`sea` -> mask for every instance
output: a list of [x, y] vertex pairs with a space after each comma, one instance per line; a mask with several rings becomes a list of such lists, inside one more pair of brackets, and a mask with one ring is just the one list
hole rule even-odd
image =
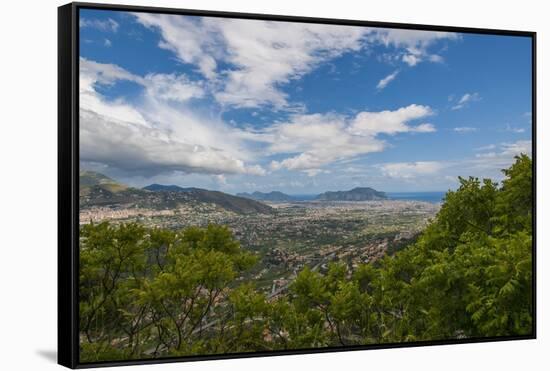
[[[446, 192], [440, 191], [433, 191], [429, 192], [385, 192], [389, 200], [408, 200], [421, 201], [433, 203], [437, 203], [442, 202]], [[315, 194], [306, 194], [302, 195], [291, 195], [297, 201], [312, 201], [318, 196]]]
[[431, 192], [385, 192], [389, 199], [396, 200], [411, 200], [428, 202], [433, 203], [437, 203], [442, 202], [446, 192], [439, 192], [433, 191]]

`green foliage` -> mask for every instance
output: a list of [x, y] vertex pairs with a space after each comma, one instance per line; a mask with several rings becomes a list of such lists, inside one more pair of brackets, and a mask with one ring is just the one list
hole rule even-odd
[[513, 233], [517, 231], [525, 230], [532, 234], [533, 187], [532, 178], [532, 162], [530, 158], [524, 154], [516, 158], [516, 162], [508, 169], [502, 170], [506, 175], [497, 205], [498, 211], [494, 218], [498, 225], [497, 231], [503, 234], [508, 233]]
[[256, 256], [243, 250], [226, 227], [211, 225], [205, 228], [194, 227], [179, 231], [146, 228], [137, 224], [90, 224], [81, 228], [80, 280], [81, 362], [199, 354], [211, 354], [380, 343], [496, 336], [524, 335], [532, 333], [532, 163], [529, 157], [522, 155], [504, 173], [506, 177], [501, 186], [487, 179], [460, 178], [460, 188], [447, 193], [444, 204], [437, 216], [414, 243], [374, 264], [363, 264], [351, 271], [345, 263], [331, 263], [324, 274], [305, 266], [283, 294], [270, 298], [242, 279], [244, 273], [256, 263]]
[[181, 231], [149, 229], [134, 223], [115, 226], [106, 223], [85, 225], [81, 230], [80, 253], [80, 316], [82, 337], [81, 358], [82, 362], [99, 360], [154, 357], [160, 354], [192, 354], [203, 351], [205, 344], [203, 327], [212, 317], [213, 307], [228, 296], [228, 286], [256, 262], [256, 256], [242, 250], [225, 226], [209, 226], [205, 229], [191, 228]]

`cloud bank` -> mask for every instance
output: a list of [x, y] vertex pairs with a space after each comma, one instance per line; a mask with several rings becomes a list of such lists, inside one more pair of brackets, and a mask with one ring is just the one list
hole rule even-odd
[[[249, 154], [244, 145], [240, 131], [227, 125], [221, 121], [203, 117], [195, 113], [185, 105], [189, 100], [202, 97], [203, 93], [201, 86], [189, 81], [185, 75], [165, 74], [151, 74], [144, 76], [137, 76], [118, 66], [111, 64], [102, 64], [82, 58], [80, 62], [80, 146], [82, 161], [99, 162], [123, 171], [150, 175], [158, 173], [174, 171], [215, 174], [232, 174], [236, 173], [261, 175], [266, 172], [259, 166], [246, 164]], [[112, 85], [121, 80], [134, 82], [142, 87], [141, 99], [136, 103], [127, 102], [122, 99], [108, 100], [98, 92], [97, 88], [102, 85]]]

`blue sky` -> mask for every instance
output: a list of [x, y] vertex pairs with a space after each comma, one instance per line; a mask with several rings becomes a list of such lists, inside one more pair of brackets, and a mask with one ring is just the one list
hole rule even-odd
[[512, 163], [514, 155], [531, 150], [531, 39], [524, 37], [482, 35], [246, 20], [93, 10], [80, 10], [80, 123], [81, 167], [102, 172], [134, 186], [161, 183], [221, 190], [229, 193], [279, 190], [293, 195], [368, 186], [384, 191], [443, 191], [457, 186], [457, 175], [500, 178], [500, 170]]

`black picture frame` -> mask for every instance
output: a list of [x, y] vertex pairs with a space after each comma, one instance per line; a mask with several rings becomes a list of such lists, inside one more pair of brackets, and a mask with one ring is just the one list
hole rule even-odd
[[[536, 156], [537, 95], [536, 82], [536, 32], [462, 27], [320, 18], [214, 11], [87, 3], [77, 2], [58, 7], [58, 320], [58, 363], [69, 368], [82, 368], [106, 366], [114, 366], [223, 359], [363, 350], [503, 341], [536, 339]], [[532, 270], [533, 274], [533, 333], [523, 336], [510, 336], [379, 344], [354, 346], [262, 352], [176, 357], [137, 360], [84, 363], [79, 362], [78, 281], [79, 277], [79, 221], [78, 217], [79, 201], [79, 93], [78, 69], [79, 57], [79, 26], [78, 22], [80, 9], [94, 9], [157, 13], [292, 22], [360, 26], [416, 30], [441, 31], [493, 35], [518, 36], [531, 38], [532, 48], [532, 133], [533, 195], [534, 199], [533, 220]]]

